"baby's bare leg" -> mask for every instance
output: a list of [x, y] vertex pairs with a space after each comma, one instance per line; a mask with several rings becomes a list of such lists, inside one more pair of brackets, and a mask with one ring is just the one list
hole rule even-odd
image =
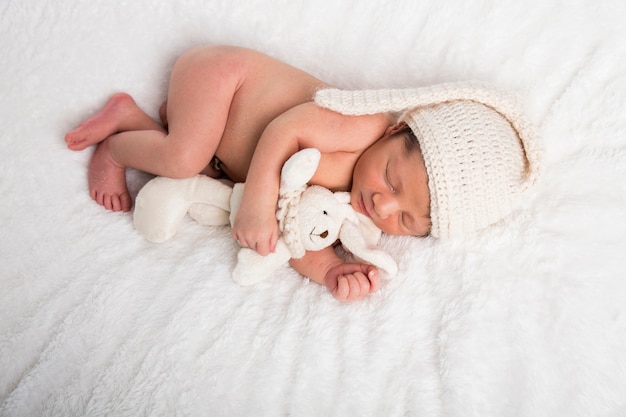
[[236, 91], [241, 81], [241, 73], [237, 61], [237, 53], [227, 48], [205, 48], [191, 50], [179, 58], [173, 69], [170, 81], [166, 111], [169, 133], [165, 135], [155, 131], [134, 131], [122, 132], [111, 136], [107, 139], [109, 152], [113, 161], [123, 167], [131, 167], [154, 174], [174, 178], [187, 178], [202, 172], [213, 157], [222, 137], [228, 118], [230, 106]]
[[96, 144], [102, 141], [112, 134], [123, 131], [140, 130], [155, 130], [164, 131], [163, 127], [140, 109], [129, 95], [124, 93], [119, 93], [112, 96], [101, 110], [93, 116], [83, 122], [77, 127], [66, 134], [65, 140], [69, 149], [76, 150], [81, 150], [91, 145]]
[[202, 172], [214, 155], [225, 128], [232, 100], [241, 80], [241, 69], [236, 52], [227, 48], [198, 48], [184, 54], [177, 62], [172, 72], [166, 109], [169, 134], [155, 121], [150, 118], [137, 107], [129, 96], [114, 96], [100, 112], [66, 135], [66, 141], [70, 149], [79, 150], [93, 144], [99, 143], [89, 166], [89, 185], [92, 198], [108, 209], [128, 211], [132, 205], [125, 181], [125, 167], [131, 167], [154, 174], [174, 178], [187, 178]]
[[119, 93], [112, 96], [100, 111], [82, 123], [75, 129], [67, 133], [65, 137], [69, 149], [76, 150], [81, 150], [93, 144], [98, 144], [90, 162], [88, 173], [88, 181], [91, 197], [99, 204], [110, 210], [117, 211], [129, 211], [132, 205], [125, 178], [125, 169], [114, 161], [110, 155], [109, 144], [106, 138], [119, 131], [150, 131], [165, 136], [164, 128], [140, 109], [129, 95], [124, 93]]
[[97, 147], [90, 162], [88, 172], [88, 180], [90, 195], [94, 201], [110, 210], [117, 211], [129, 211], [132, 206], [132, 202], [127, 187], [125, 175], [125, 168], [115, 163], [110, 154], [108, 141], [104, 139]]

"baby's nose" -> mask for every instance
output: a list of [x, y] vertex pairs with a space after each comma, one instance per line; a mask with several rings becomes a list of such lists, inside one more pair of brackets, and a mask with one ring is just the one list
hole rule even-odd
[[373, 196], [374, 210], [379, 218], [385, 219], [397, 212], [398, 208], [398, 202], [396, 198], [390, 195], [386, 195], [382, 193], [378, 193]]

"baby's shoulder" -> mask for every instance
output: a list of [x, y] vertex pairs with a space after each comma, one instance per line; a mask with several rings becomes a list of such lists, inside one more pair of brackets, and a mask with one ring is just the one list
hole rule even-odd
[[300, 148], [309, 147], [318, 148], [322, 153], [335, 152], [348, 152], [359, 153], [363, 151], [379, 139], [384, 136], [390, 126], [394, 125], [394, 120], [390, 115], [382, 113], [367, 115], [346, 115], [318, 106], [312, 102], [308, 102], [291, 109], [273, 122], [284, 131], [291, 130], [299, 139]]
[[344, 128], [342, 137], [349, 146], [353, 147], [352, 151], [362, 152], [372, 144], [384, 136], [390, 127], [394, 125], [394, 121], [392, 117], [385, 113], [377, 113], [377, 114], [353, 116], [345, 115], [339, 115], [343, 120]]

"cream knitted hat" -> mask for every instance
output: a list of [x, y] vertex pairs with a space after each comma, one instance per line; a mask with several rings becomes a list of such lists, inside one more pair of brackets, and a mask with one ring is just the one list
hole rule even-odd
[[511, 92], [500, 90], [481, 82], [470, 81], [441, 84], [423, 88], [349, 91], [334, 89], [319, 90], [314, 97], [318, 105], [348, 115], [361, 115], [385, 112], [405, 112], [399, 117], [399, 122], [406, 122], [418, 139], [427, 170], [430, 195], [431, 236], [443, 238], [461, 236], [484, 228], [500, 220], [518, 208], [525, 191], [534, 184], [540, 171], [540, 162], [535, 135], [531, 125], [519, 109], [517, 98]]

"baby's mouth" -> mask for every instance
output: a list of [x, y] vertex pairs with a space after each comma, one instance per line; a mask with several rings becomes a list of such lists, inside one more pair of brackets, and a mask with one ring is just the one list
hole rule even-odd
[[363, 215], [364, 213], [366, 216], [371, 218], [371, 216], [369, 212], [366, 207], [363, 195], [362, 194], [359, 203], [360, 209]]

